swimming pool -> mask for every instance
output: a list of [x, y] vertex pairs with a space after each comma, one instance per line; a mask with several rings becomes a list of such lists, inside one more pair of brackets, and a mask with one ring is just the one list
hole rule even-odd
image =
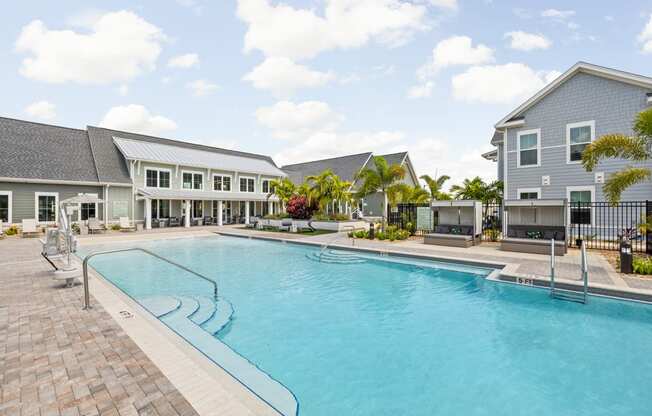
[[[281, 411], [292, 408], [274, 402], [284, 386], [297, 399], [301, 416], [344, 415], [644, 415], [652, 410], [652, 360], [648, 359], [652, 342], [652, 306], [591, 296], [587, 305], [549, 299], [547, 291], [484, 280], [488, 269], [424, 262], [413, 264], [394, 263], [385, 258], [342, 251], [327, 254], [322, 263], [315, 260], [316, 247], [220, 236], [216, 237], [167, 240], [137, 244], [218, 280], [220, 297], [217, 308], [207, 307], [213, 290], [208, 283], [140, 253], [124, 253], [97, 257], [89, 263], [107, 279], [158, 314], [163, 322], [183, 333], [182, 323], [174, 317], [184, 313], [209, 332], [218, 330], [214, 337], [278, 382], [277, 390], [254, 378], [250, 388]], [[190, 337], [189, 341], [210, 356], [207, 340]], [[216, 361], [237, 377], [238, 365], [218, 362], [226, 354], [217, 352]]]

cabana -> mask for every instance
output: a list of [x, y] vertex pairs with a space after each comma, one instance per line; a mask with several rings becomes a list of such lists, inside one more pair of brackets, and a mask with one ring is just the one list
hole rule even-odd
[[539, 254], [550, 254], [550, 240], [555, 239], [555, 255], [563, 255], [567, 253], [566, 240], [566, 227], [567, 203], [565, 199], [527, 199], [523, 200], [504, 200], [506, 232], [501, 244], [501, 250]]
[[432, 210], [438, 214], [438, 220], [433, 233], [426, 234], [424, 237], [424, 244], [441, 245], [459, 247], [468, 247], [481, 242], [482, 224], [482, 202], [471, 200], [451, 200], [449, 201], [433, 201], [431, 205]]

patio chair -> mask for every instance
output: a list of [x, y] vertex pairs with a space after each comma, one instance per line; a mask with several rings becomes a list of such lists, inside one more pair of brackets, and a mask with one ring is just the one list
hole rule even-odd
[[279, 231], [285, 231], [289, 232], [291, 229], [292, 224], [292, 220], [289, 220], [285, 219], [283, 220], [282, 220], [281, 224], [278, 228]]
[[130, 221], [128, 217], [120, 217], [119, 220], [120, 230], [125, 232], [130, 231], [135, 231], [136, 229], [135, 225], [133, 225]]
[[178, 217], [170, 217], [169, 220], [169, 226], [172, 227], [176, 227], [180, 226], [180, 221]]
[[253, 218], [250, 218], [249, 224], [245, 224], [246, 228], [256, 228], [257, 223], [261, 220], [260, 219], [256, 217], [251, 217]]
[[37, 227], [37, 223], [36, 219], [23, 219], [22, 222], [22, 237], [33, 237], [38, 236], [39, 232]]
[[106, 230], [103, 224], [101, 224], [97, 218], [89, 218], [88, 221], [88, 229], [90, 234], [101, 233], [105, 232]]

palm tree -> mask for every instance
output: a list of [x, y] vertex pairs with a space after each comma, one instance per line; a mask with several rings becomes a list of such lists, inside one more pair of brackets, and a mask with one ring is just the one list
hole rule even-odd
[[307, 183], [311, 184], [309, 193], [317, 202], [322, 213], [326, 213], [328, 204], [336, 202], [347, 202], [350, 200], [349, 189], [352, 182], [342, 181], [332, 170], [328, 169], [319, 174], [306, 177]]
[[423, 175], [419, 178], [425, 181], [429, 189], [432, 200], [447, 200], [452, 199], [450, 195], [442, 190], [445, 182], [450, 180], [450, 176], [446, 175], [442, 175], [438, 177], [433, 178], [428, 175]]
[[484, 196], [487, 185], [480, 177], [476, 177], [472, 179], [464, 179], [463, 184], [461, 185], [454, 185], [449, 189], [456, 199], [473, 200], [481, 200]]
[[[597, 139], [588, 145], [582, 153], [582, 164], [587, 171], [591, 172], [601, 160], [612, 158], [619, 158], [628, 160], [632, 162], [643, 162], [652, 159], [649, 147], [652, 137], [652, 108], [641, 112], [635, 117], [633, 129], [635, 136], [626, 136], [622, 134], [608, 134]], [[604, 183], [603, 188], [606, 198], [612, 205], [616, 205], [620, 201], [622, 193], [628, 188], [634, 185], [652, 179], [652, 171], [648, 168], [629, 165], [623, 169], [610, 175]]]
[[268, 200], [271, 196], [276, 195], [282, 203], [284, 207], [290, 198], [296, 193], [297, 189], [293, 182], [287, 178], [283, 178], [278, 180], [272, 180], [270, 183], [270, 191], [267, 196]]
[[378, 192], [382, 192], [384, 197], [383, 218], [382, 228], [385, 229], [388, 200], [388, 196], [387, 192], [390, 187], [400, 182], [405, 176], [406, 172], [404, 168], [398, 164], [389, 165], [385, 159], [381, 156], [376, 156], [373, 158], [374, 164], [374, 168], [364, 168], [356, 175], [356, 179], [363, 182], [355, 196], [362, 198], [368, 195]]
[[419, 186], [411, 186], [403, 183], [399, 183], [388, 188], [388, 198], [390, 206], [394, 206], [398, 203], [408, 203], [419, 204], [428, 203], [431, 198], [431, 194], [425, 189]]

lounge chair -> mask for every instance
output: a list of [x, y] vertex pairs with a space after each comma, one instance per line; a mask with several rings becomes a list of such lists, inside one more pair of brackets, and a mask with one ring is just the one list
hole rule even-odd
[[128, 217], [120, 217], [119, 219], [120, 231], [135, 231], [136, 229], [135, 225], [133, 225], [130, 221]]
[[88, 229], [90, 234], [101, 233], [105, 232], [106, 229], [105, 229], [104, 225], [100, 223], [100, 221], [96, 218], [89, 218], [88, 221]]
[[22, 222], [22, 237], [33, 237], [38, 236], [39, 232], [36, 219], [23, 219]]
[[169, 220], [169, 226], [172, 227], [176, 227], [180, 226], [180, 221], [178, 217], [170, 217]]
[[292, 224], [292, 220], [282, 220], [281, 224], [278, 228], [279, 231], [285, 231], [289, 232], [291, 230]]
[[257, 228], [257, 225], [260, 221], [260, 219], [256, 217], [251, 217], [253, 218], [250, 218], [249, 224], [245, 224], [246, 228]]

